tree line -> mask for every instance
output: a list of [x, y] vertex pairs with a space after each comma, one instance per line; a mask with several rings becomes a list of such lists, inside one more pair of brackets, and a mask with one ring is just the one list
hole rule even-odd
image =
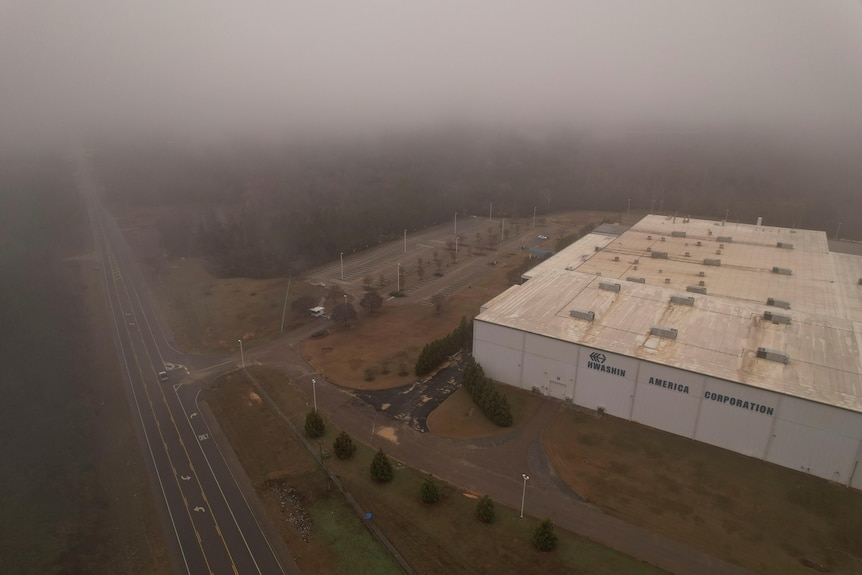
[[424, 346], [417, 359], [414, 370], [417, 377], [422, 377], [431, 373], [451, 356], [463, 350], [468, 350], [472, 345], [473, 327], [472, 320], [468, 321], [463, 315], [460, 322], [454, 330], [442, 338], [434, 340]]

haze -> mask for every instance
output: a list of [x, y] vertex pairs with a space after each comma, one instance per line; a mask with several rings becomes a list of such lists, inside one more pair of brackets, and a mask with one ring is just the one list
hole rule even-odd
[[6, 146], [138, 133], [208, 138], [239, 135], [347, 134], [423, 128], [462, 122], [535, 128], [566, 126], [612, 131], [659, 125], [697, 129], [744, 128], [829, 139], [862, 133], [862, 6], [856, 1], [813, 2], [792, 0], [699, 2], [670, 0], [581, 2], [317, 2], [311, 3], [195, 1], [161, 2], [35, 2], [22, 0], [0, 5], [0, 139]]

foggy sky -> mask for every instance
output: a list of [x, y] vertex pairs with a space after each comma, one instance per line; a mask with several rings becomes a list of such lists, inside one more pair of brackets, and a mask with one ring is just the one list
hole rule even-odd
[[392, 129], [414, 129], [461, 121], [538, 128], [558, 125], [614, 130], [630, 126], [665, 124], [705, 128], [741, 126], [826, 137], [844, 133], [862, 133], [862, 4], [855, 0], [746, 0], [458, 1], [390, 1], [328, 2], [178, 0], [174, 1], [0, 0], [0, 142], [57, 141], [115, 133], [160, 132], [204, 137], [288, 133], [348, 133]]

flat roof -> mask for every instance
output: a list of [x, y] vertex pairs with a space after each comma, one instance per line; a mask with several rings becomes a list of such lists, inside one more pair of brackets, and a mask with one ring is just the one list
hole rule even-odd
[[[781, 393], [862, 412], [862, 256], [830, 253], [825, 232], [649, 215], [618, 237], [591, 233], [524, 274], [528, 281], [513, 287], [485, 304], [476, 319]], [[650, 334], [652, 326], [677, 329], [676, 340]], [[788, 356], [787, 363], [757, 356], [761, 347]], [[570, 316], [572, 309], [594, 312], [593, 322]], [[693, 305], [671, 302], [671, 296], [693, 297]], [[600, 288], [600, 283], [619, 283], [619, 292]], [[779, 323], [764, 317], [765, 311], [774, 315]]]

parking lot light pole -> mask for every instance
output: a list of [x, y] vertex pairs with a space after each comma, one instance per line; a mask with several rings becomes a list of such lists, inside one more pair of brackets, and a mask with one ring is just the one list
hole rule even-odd
[[400, 292], [400, 261], [397, 265], [397, 292]]
[[405, 229], [404, 232], [404, 252], [406, 255], [407, 251], [407, 229]]
[[455, 211], [454, 226], [454, 234], [457, 235], [457, 217], [458, 213], [456, 212]]
[[526, 474], [522, 474], [523, 482], [523, 486], [522, 497], [520, 517], [522, 520], [524, 516], [524, 510], [525, 494], [527, 481], [531, 478]]
[[243, 347], [242, 340], [238, 338], [239, 348], [240, 346], [241, 360], [241, 366], [243, 369], [245, 368], [244, 359]]
[[313, 398], [313, 400], [314, 410], [317, 411], [316, 392], [316, 379], [312, 377]]
[[340, 255], [341, 276], [341, 279], [344, 280], [344, 275], [343, 256], [343, 252], [341, 252]]
[[533, 214], [533, 220], [532, 227], [535, 228], [536, 222], [536, 211], [537, 207], [535, 206], [534, 205]]

